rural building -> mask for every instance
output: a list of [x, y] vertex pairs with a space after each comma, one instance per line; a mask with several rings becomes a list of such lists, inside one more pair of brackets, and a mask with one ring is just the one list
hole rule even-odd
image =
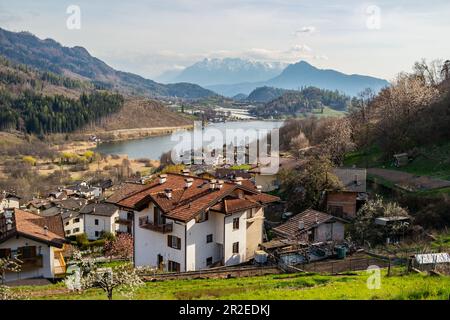
[[360, 207], [367, 197], [367, 190], [366, 181], [367, 173], [366, 169], [352, 168], [336, 168], [333, 172], [342, 184], [344, 190], [340, 191], [327, 192], [326, 198], [327, 200], [327, 212], [332, 215], [335, 216], [348, 219], [352, 219], [356, 217], [356, 214]]
[[55, 205], [52, 202], [52, 201], [45, 199], [34, 199], [30, 201], [26, 204], [26, 206], [27, 210], [35, 213], [39, 213], [42, 211], [49, 209]]
[[431, 253], [429, 254], [417, 254], [412, 257], [411, 264], [410, 266], [419, 270], [424, 271], [428, 271], [435, 270], [436, 267], [443, 266], [450, 267], [450, 257], [449, 253]]
[[117, 222], [119, 218], [119, 208], [112, 204], [108, 203], [91, 203], [83, 207], [80, 211], [81, 218], [83, 222], [84, 228], [84, 232], [89, 240], [94, 240], [98, 239], [106, 232], [111, 233], [115, 235], [119, 229], [119, 225]]
[[83, 218], [79, 211], [72, 210], [55, 206], [43, 211], [37, 213], [41, 216], [46, 217], [60, 216], [63, 220], [65, 236], [67, 237], [74, 236], [84, 233], [84, 227]]
[[[255, 184], [261, 186], [263, 192], [268, 192], [273, 191], [279, 188], [280, 182], [278, 176], [278, 171], [274, 173], [268, 174], [263, 172], [261, 164], [248, 171], [252, 174]], [[284, 157], [279, 157], [279, 170], [294, 170], [300, 166], [301, 166], [302, 162], [294, 158]]]
[[248, 180], [224, 181], [211, 180], [179, 174], [162, 175], [145, 186], [133, 187], [138, 191], [120, 190], [107, 201], [116, 203], [124, 212], [132, 212], [134, 241], [134, 262], [136, 266], [153, 266], [169, 271], [191, 271], [204, 269], [216, 265], [236, 265], [252, 259], [263, 237], [264, 207], [268, 204], [279, 200], [279, 198], [262, 193]]
[[62, 190], [67, 194], [65, 195], [73, 197], [71, 196], [79, 197], [91, 200], [97, 198], [101, 196], [103, 191], [101, 186], [91, 186], [86, 182], [81, 182], [72, 186], [66, 187]]
[[143, 183], [126, 182], [121, 184], [117, 190], [108, 198], [105, 201], [105, 203], [116, 205], [119, 210], [119, 218], [115, 220], [118, 225], [118, 233], [126, 233], [133, 234], [133, 219], [134, 211], [130, 209], [119, 207], [118, 203], [129, 196], [140, 191], [144, 190], [147, 186]]
[[19, 208], [20, 205], [19, 202], [21, 198], [17, 196], [14, 194], [3, 191], [3, 192], [0, 193], [0, 213], [7, 209]]
[[383, 234], [386, 244], [393, 243], [397, 243], [401, 241], [404, 237], [407, 230], [411, 222], [411, 216], [389, 216], [387, 217], [380, 217], [376, 218], [374, 222], [375, 226], [379, 228]]
[[284, 223], [283, 224], [272, 229], [275, 235], [285, 239], [294, 239], [300, 242], [309, 243], [315, 243], [331, 241], [339, 242], [344, 240], [344, 228], [346, 221], [340, 218], [321, 212], [310, 209], [294, 216]]
[[0, 218], [0, 258], [4, 258], [8, 257], [13, 258], [17, 257], [21, 262], [21, 271], [17, 273], [9, 272], [6, 275], [6, 281], [9, 281], [32, 278], [45, 278], [52, 279], [56, 277], [64, 275], [66, 270], [65, 263], [62, 253], [66, 241], [64, 235], [63, 223], [61, 217], [57, 216], [51, 217], [42, 217], [33, 213], [24, 211], [17, 209], [6, 211]]

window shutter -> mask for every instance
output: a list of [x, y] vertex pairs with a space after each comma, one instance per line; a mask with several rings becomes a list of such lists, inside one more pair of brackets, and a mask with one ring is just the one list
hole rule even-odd
[[168, 246], [171, 247], [172, 247], [172, 236], [170, 235], [169, 234], [167, 240], [168, 238]]
[[181, 249], [181, 238], [177, 238], [177, 248], [180, 249]]

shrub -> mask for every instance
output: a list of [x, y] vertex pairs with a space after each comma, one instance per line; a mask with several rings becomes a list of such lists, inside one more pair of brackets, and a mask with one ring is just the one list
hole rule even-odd
[[82, 234], [76, 236], [75, 241], [77, 242], [78, 246], [82, 246], [84, 244], [88, 242], [87, 234], [86, 233], [82, 233]]
[[36, 166], [37, 161], [36, 158], [35, 158], [31, 156], [24, 156], [22, 159], [24, 163], [28, 164], [32, 166]]

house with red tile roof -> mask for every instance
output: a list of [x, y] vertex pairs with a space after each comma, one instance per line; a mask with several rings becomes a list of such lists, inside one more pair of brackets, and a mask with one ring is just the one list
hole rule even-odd
[[333, 216], [316, 210], [309, 209], [296, 215], [291, 218], [286, 222], [272, 229], [273, 233], [277, 236], [281, 238], [300, 241], [306, 243], [315, 243], [332, 241], [337, 242], [341, 242], [344, 240], [345, 232], [345, 225], [347, 221], [338, 217]]
[[134, 253], [134, 262], [136, 266], [151, 266], [173, 272], [201, 270], [213, 266], [224, 265], [228, 266], [243, 263], [253, 258], [256, 251], [263, 238], [264, 207], [271, 203], [279, 201], [279, 198], [260, 192], [250, 181], [239, 178], [233, 181], [212, 180], [180, 174], [162, 174], [151, 182], [130, 192], [119, 190], [117, 195], [112, 196], [113, 201], [123, 211], [127, 211], [133, 215]]
[[6, 211], [0, 215], [0, 258], [17, 258], [20, 264], [20, 273], [11, 272], [6, 274], [6, 281], [9, 281], [32, 278], [45, 278], [52, 279], [65, 274], [66, 268], [65, 262], [62, 254], [66, 241], [64, 234], [64, 228], [61, 216], [43, 217], [31, 212], [21, 210], [15, 209]]

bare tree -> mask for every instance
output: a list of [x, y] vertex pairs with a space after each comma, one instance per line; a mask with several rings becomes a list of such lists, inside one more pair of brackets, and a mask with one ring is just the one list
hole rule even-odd
[[450, 60], [446, 60], [443, 65], [442, 68], [441, 72], [441, 76], [442, 76], [444, 80], [449, 80], [450, 78]]

